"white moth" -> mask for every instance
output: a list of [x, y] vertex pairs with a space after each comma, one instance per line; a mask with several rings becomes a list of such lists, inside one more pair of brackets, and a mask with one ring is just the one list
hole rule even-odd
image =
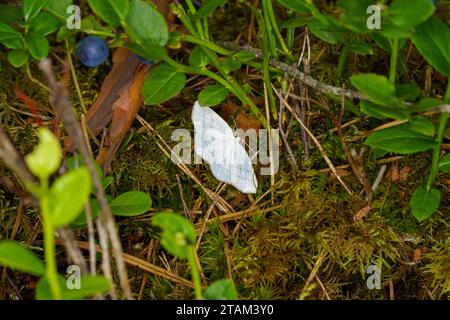
[[194, 124], [194, 136], [195, 154], [203, 159], [208, 163], [215, 178], [221, 181], [232, 185], [240, 191], [244, 193], [256, 193], [258, 183], [254, 172], [250, 158], [242, 144], [242, 140], [234, 135], [232, 130], [229, 126], [218, 114], [208, 107], [202, 107], [197, 100], [193, 106], [192, 116], [192, 120]]

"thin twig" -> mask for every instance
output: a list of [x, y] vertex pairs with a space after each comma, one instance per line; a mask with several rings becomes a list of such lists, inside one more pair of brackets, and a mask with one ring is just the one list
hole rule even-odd
[[73, 144], [78, 150], [84, 161], [91, 176], [96, 196], [99, 201], [101, 209], [101, 213], [100, 218], [104, 224], [109, 237], [111, 241], [112, 249], [116, 261], [118, 274], [120, 279], [120, 284], [127, 299], [132, 299], [131, 290], [129, 285], [127, 272], [123, 257], [123, 253], [121, 243], [115, 226], [114, 219], [108, 204], [104, 190], [93, 160], [85, 144], [82, 131], [63, 84], [57, 82], [53, 73], [49, 59], [45, 59], [39, 63], [39, 67], [47, 79], [49, 85], [53, 92], [51, 99], [51, 103], [61, 116], [66, 129], [73, 142]]

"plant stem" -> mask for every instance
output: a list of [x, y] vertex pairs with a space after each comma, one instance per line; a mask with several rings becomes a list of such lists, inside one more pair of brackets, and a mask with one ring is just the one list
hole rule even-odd
[[206, 40], [201, 39], [197, 37], [189, 35], [182, 35], [181, 40], [202, 46], [206, 47], [211, 50], [225, 56], [230, 56], [234, 53], [230, 51], [222, 47], [221, 47], [214, 43]]
[[86, 106], [83, 99], [81, 90], [79, 84], [76, 74], [72, 59], [68, 41], [66, 38], [65, 41], [66, 49], [67, 53], [68, 61], [71, 71], [73, 80], [81, 105], [84, 114], [85, 113], [86, 115], [87, 111]]
[[396, 75], [398, 59], [399, 47], [399, 39], [396, 38], [391, 42], [392, 46], [392, 48], [390, 60], [390, 72], [389, 79], [392, 84], [395, 84], [396, 80]]
[[191, 246], [191, 250], [188, 256], [188, 261], [191, 268], [191, 272], [192, 278], [194, 285], [195, 295], [197, 300], [201, 300], [203, 297], [199, 271], [197, 267], [197, 264], [195, 258], [195, 254], [194, 249], [195, 251], [195, 246]]
[[[438, 135], [436, 141], [436, 145], [433, 150], [433, 154], [431, 170], [430, 174], [427, 181], [426, 190], [430, 190], [438, 174], [439, 170], [440, 151], [441, 147], [444, 137], [445, 133], [446, 125], [450, 116], [449, 113], [443, 112], [445, 113], [441, 113], [439, 123], [438, 131]], [[450, 102], [450, 79], [449, 77], [446, 93], [444, 99], [445, 102]]]
[[55, 300], [61, 300], [62, 296], [61, 289], [59, 285], [55, 252], [54, 230], [48, 208], [49, 202], [48, 196], [44, 195], [40, 200], [41, 213], [43, 218], [44, 238], [44, 244], [46, 267], [46, 275], [50, 288], [52, 295]]
[[45, 85], [37, 79], [32, 76], [29, 63], [28, 61], [26, 64], [26, 72], [29, 79], [36, 84], [47, 91], [47, 92], [51, 92], [51, 90]]
[[349, 46], [348, 44], [344, 44], [339, 59], [337, 72], [338, 78], [338, 84], [340, 84], [343, 77], [345, 67], [347, 63], [349, 51]]

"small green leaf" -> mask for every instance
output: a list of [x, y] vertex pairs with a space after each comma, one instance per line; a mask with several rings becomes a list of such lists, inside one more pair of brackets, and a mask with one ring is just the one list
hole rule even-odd
[[439, 189], [432, 188], [428, 190], [423, 186], [419, 186], [414, 192], [410, 200], [410, 205], [413, 212], [414, 217], [420, 222], [428, 218], [439, 208], [441, 196]]
[[361, 101], [360, 106], [363, 113], [382, 120], [386, 118], [391, 118], [397, 120], [402, 120], [407, 119], [409, 111], [405, 107], [401, 105], [397, 106], [384, 106], [380, 105], [367, 101]]
[[17, 68], [22, 67], [28, 61], [29, 57], [28, 53], [26, 50], [22, 50], [18, 49], [20, 50], [13, 50], [9, 52], [7, 58], [11, 65]]
[[127, 17], [129, 13], [130, 5], [129, 0], [107, 0], [112, 8], [113, 8], [115, 12], [120, 19], [124, 21]]
[[190, 65], [197, 67], [202, 68], [208, 65], [209, 61], [209, 59], [207, 56], [199, 46], [195, 46], [189, 56], [188, 61]]
[[0, 43], [4, 44], [7, 47], [11, 49], [20, 49], [22, 46], [22, 38], [21, 33], [12, 27], [4, 23], [0, 23]]
[[239, 60], [242, 63], [250, 61], [255, 59], [255, 55], [253, 52], [247, 51], [239, 51], [233, 55], [235, 59]]
[[339, 42], [339, 38], [334, 28], [330, 27], [330, 25], [322, 23], [320, 20], [315, 17], [314, 17], [310, 19], [309, 18], [308, 26], [313, 34], [318, 38], [330, 44], [336, 44]]
[[142, 46], [136, 43], [125, 43], [124, 46], [140, 56], [144, 58], [155, 62], [163, 59], [167, 54], [166, 50], [164, 47], [154, 44], [148, 43], [144, 46]]
[[204, 298], [207, 300], [237, 300], [237, 292], [234, 285], [233, 281], [228, 279], [224, 279], [215, 282], [208, 287], [204, 293]]
[[117, 14], [115, 10], [111, 5], [109, 0], [88, 0], [89, 5], [94, 13], [98, 16], [104, 21], [113, 27], [116, 27], [120, 25], [120, 18]]
[[422, 116], [417, 116], [410, 124], [410, 126], [411, 130], [429, 137], [434, 137], [435, 133], [435, 127], [433, 123], [428, 119]]
[[[86, 275], [81, 276], [79, 280], [80, 281], [80, 285], [79, 289], [76, 288], [72, 289], [68, 289], [67, 281], [71, 281], [70, 279], [66, 280], [65, 278], [58, 274], [58, 282], [62, 292], [62, 296], [63, 300], [81, 300], [81, 299], [109, 292], [111, 288], [109, 281], [105, 277]], [[53, 300], [53, 298], [48, 280], [46, 276], [42, 277], [36, 287], [35, 296], [36, 300]]]
[[11, 24], [16, 23], [20, 23], [22, 20], [23, 15], [22, 12], [21, 8], [11, 5], [0, 4], [0, 23]]
[[441, 172], [448, 173], [450, 172], [450, 153], [448, 154], [447, 154], [441, 159], [440, 160], [439, 165], [439, 169]]
[[25, 21], [28, 21], [33, 19], [47, 4], [49, 0], [24, 0], [23, 7], [23, 14]]
[[28, 249], [18, 243], [14, 241], [0, 241], [0, 264], [16, 270], [37, 276], [42, 276], [45, 271], [45, 267], [42, 261], [32, 252]]
[[396, 93], [397, 97], [401, 100], [408, 101], [414, 101], [420, 96], [421, 92], [421, 90], [419, 86], [414, 82], [407, 84], [402, 84], [396, 85]]
[[360, 74], [351, 77], [351, 81], [354, 86], [360, 91], [368, 97], [374, 103], [386, 106], [398, 105], [398, 100], [396, 96], [396, 91], [395, 87], [386, 77], [374, 74]]
[[149, 105], [153, 105], [165, 102], [166, 101], [179, 94], [185, 86], [186, 80], [185, 74], [178, 71], [174, 68], [167, 64], [161, 64], [150, 71], [145, 80], [142, 90], [145, 104]]
[[227, 74], [233, 71], [239, 70], [240, 69], [242, 65], [241, 61], [233, 57], [228, 57], [223, 60], [223, 68], [225, 72]]
[[397, 26], [411, 28], [427, 20], [434, 12], [434, 6], [431, 0], [394, 0], [392, 4], [389, 7], [387, 13], [389, 16], [391, 21]]
[[369, 55], [373, 54], [373, 50], [371, 46], [367, 43], [363, 41], [355, 41], [350, 44], [349, 49], [353, 52], [362, 55]]
[[49, 0], [46, 6], [45, 5], [45, 10], [46, 10], [51, 13], [61, 21], [66, 21], [67, 17], [68, 17], [67, 12], [68, 7], [72, 5], [74, 1], [70, 0]]
[[390, 128], [374, 132], [366, 139], [365, 143], [373, 148], [377, 148], [388, 151], [403, 154], [407, 154], [425, 151], [433, 148], [435, 145], [435, 140], [414, 131], [410, 128], [410, 124], [403, 124]]
[[[82, 227], [86, 225], [87, 223], [86, 212], [83, 210], [78, 216], [77, 218], [72, 221], [70, 225], [75, 228], [78, 227]], [[101, 208], [99, 203], [97, 199], [91, 198], [89, 200], [90, 208], [91, 206], [91, 211], [92, 219], [95, 220], [100, 212]]]
[[164, 18], [153, 6], [140, 0], [132, 0], [125, 28], [131, 39], [135, 42], [143, 46], [147, 44], [155, 44], [161, 46], [165, 46], [169, 38], [169, 34], [168, 27]]
[[53, 226], [56, 228], [64, 226], [72, 222], [76, 218], [78, 217], [91, 191], [91, 181], [89, 173], [87, 169], [83, 167], [73, 171], [71, 171], [62, 176], [58, 177], [50, 189], [49, 204], [49, 211]]
[[428, 61], [428, 63], [445, 76], [450, 77], [450, 27], [437, 17], [432, 17], [427, 21], [417, 26], [413, 35], [412, 40], [414, 44], [423, 57]]
[[117, 216], [135, 216], [143, 214], [147, 212], [151, 208], [152, 204], [152, 200], [150, 196], [146, 193], [137, 191], [131, 191], [122, 194], [117, 197], [111, 201], [110, 206], [112, 213]]
[[48, 56], [49, 50], [49, 43], [47, 39], [42, 35], [34, 32], [31, 32], [27, 34], [25, 39], [27, 47], [34, 59], [41, 60]]
[[159, 227], [163, 230], [161, 237], [161, 243], [166, 250], [173, 255], [180, 258], [188, 258], [192, 251], [196, 240], [196, 234], [195, 229], [191, 222], [183, 217], [173, 213], [156, 213], [152, 219], [152, 224]]
[[39, 128], [37, 131], [38, 136], [40, 141], [36, 148], [29, 154], [25, 156], [25, 160], [28, 167], [32, 173], [39, 177], [42, 181], [47, 179], [51, 175], [56, 172], [59, 167], [62, 157], [62, 152], [61, 147], [57, 139], [49, 129], [45, 128]]
[[215, 85], [211, 85], [204, 88], [200, 93], [198, 97], [199, 102], [201, 106], [206, 107], [211, 106], [215, 106], [219, 104], [228, 96], [229, 92], [229, 90], [223, 86], [219, 84]]
[[308, 19], [306, 15], [301, 15], [303, 16], [297, 16], [284, 21], [280, 24], [280, 29], [296, 28], [302, 27], [308, 24]]
[[61, 22], [53, 15], [49, 13], [45, 12], [40, 12], [32, 22], [30, 29], [32, 31], [45, 36], [54, 32], [59, 29], [60, 25], [61, 27]]
[[216, 8], [224, 4], [226, 0], [204, 0], [196, 13], [193, 17], [193, 20], [196, 20], [208, 17], [210, 14], [216, 10]]
[[410, 106], [410, 111], [413, 112], [421, 112], [426, 111], [430, 109], [432, 109], [444, 104], [445, 103], [441, 100], [432, 98], [427, 98], [425, 99], [424, 99], [419, 102], [411, 107]]

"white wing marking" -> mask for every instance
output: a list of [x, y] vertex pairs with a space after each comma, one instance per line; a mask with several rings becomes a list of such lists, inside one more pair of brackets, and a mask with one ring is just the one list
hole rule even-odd
[[216, 113], [211, 109], [207, 107], [201, 107], [197, 101], [193, 106], [192, 119], [195, 131], [194, 135], [195, 153], [202, 158], [208, 163], [215, 178], [223, 182], [231, 184], [243, 193], [256, 193], [257, 185], [257, 181], [253, 169], [251, 161], [245, 149], [240, 143], [240, 139], [235, 137], [232, 130], [224, 120]]

